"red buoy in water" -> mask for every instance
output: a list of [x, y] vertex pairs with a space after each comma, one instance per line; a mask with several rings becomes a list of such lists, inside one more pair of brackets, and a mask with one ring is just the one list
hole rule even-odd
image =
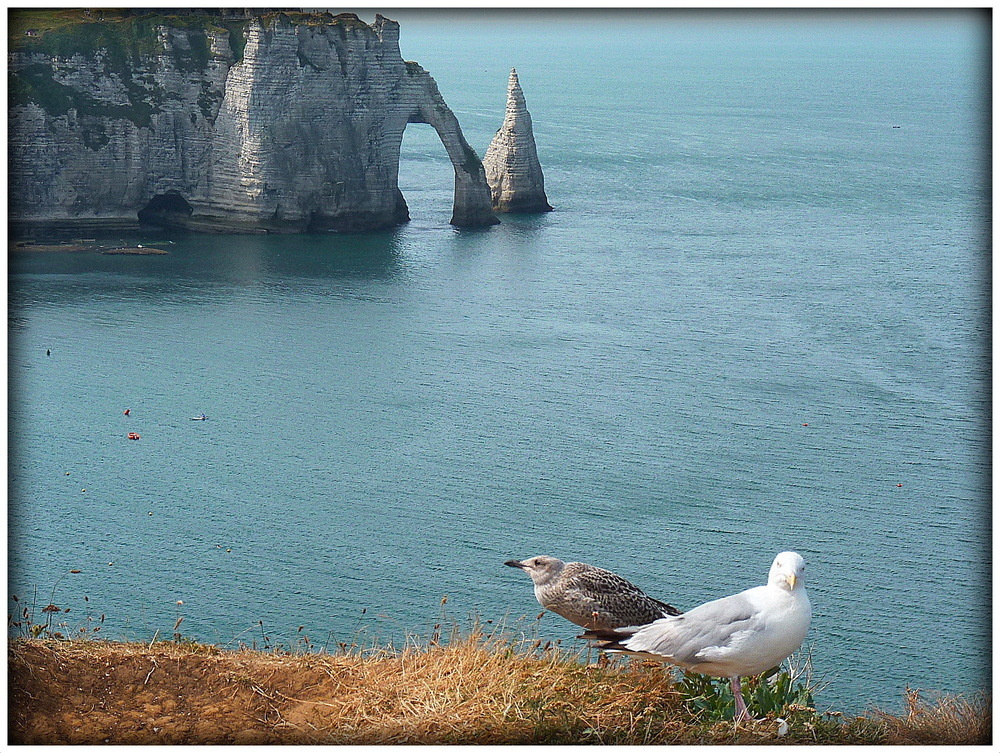
[[140, 435], [139, 434], [134, 432], [130, 432], [126, 437], [130, 440], [136, 440], [140, 439]]

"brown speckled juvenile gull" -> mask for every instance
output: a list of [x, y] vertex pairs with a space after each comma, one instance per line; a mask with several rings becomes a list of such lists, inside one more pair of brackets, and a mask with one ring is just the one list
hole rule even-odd
[[598, 630], [647, 624], [663, 617], [681, 614], [679, 610], [670, 605], [647, 596], [641, 589], [615, 573], [580, 562], [565, 562], [550, 556], [538, 556], [520, 561], [511, 560], [504, 563], [508, 566], [522, 568], [533, 580], [535, 597], [543, 607], [588, 630]]

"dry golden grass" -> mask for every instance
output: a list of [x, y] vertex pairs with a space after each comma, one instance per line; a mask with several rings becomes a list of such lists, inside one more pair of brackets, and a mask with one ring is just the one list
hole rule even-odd
[[875, 717], [885, 726], [887, 741], [896, 744], [916, 745], [937, 744], [987, 744], [991, 743], [992, 721], [990, 700], [985, 697], [979, 697], [971, 700], [960, 696], [941, 695], [933, 704], [926, 701], [918, 690], [908, 690], [906, 696], [906, 710], [904, 716], [894, 716], [879, 711]]
[[788, 734], [779, 738], [775, 719], [736, 726], [731, 723], [701, 724], [691, 718], [661, 666], [629, 660], [589, 667], [567, 652], [514, 640], [509, 636], [474, 633], [440, 645], [412, 646], [402, 651], [368, 650], [332, 655], [220, 650], [214, 647], [183, 643], [127, 644], [92, 641], [12, 641], [9, 650], [12, 743], [187, 743], [524, 744], [817, 743], [850, 744], [872, 743], [985, 742], [990, 730], [989, 706], [945, 697], [937, 706], [925, 706], [913, 697], [907, 717], [882, 714], [848, 721], [821, 717], [793, 724]]

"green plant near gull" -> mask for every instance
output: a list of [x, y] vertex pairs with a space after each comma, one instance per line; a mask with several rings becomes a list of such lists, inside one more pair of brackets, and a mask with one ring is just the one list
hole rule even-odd
[[[819, 717], [814, 705], [813, 690], [808, 679], [808, 673], [794, 667], [785, 670], [775, 667], [759, 676], [744, 679], [743, 685], [747, 704], [752, 714], [757, 718], [783, 719], [790, 724], [796, 722], [811, 722]], [[735, 701], [729, 679], [691, 673], [684, 673], [683, 679], [676, 683], [676, 689], [681, 693], [683, 705], [697, 720], [708, 723], [734, 719]]]

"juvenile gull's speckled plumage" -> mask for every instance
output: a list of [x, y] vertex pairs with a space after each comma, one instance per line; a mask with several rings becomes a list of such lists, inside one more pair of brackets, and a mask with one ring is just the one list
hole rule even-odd
[[681, 614], [676, 608], [646, 595], [641, 589], [615, 573], [580, 562], [564, 562], [553, 557], [539, 556], [520, 561], [511, 560], [504, 563], [509, 566], [521, 568], [532, 578], [536, 599], [545, 608], [588, 630], [605, 629], [647, 624], [663, 617]]
[[801, 646], [810, 623], [811, 609], [803, 578], [805, 562], [796, 552], [782, 552], [776, 556], [771, 567], [767, 584], [703, 604], [680, 616], [664, 618], [643, 626], [631, 626], [620, 629], [591, 629], [582, 637], [603, 642], [598, 647], [605, 650], [626, 653], [677, 665], [689, 671], [730, 679], [736, 702], [736, 720], [746, 719], [749, 715], [742, 695], [740, 677], [757, 675], [777, 666]]

